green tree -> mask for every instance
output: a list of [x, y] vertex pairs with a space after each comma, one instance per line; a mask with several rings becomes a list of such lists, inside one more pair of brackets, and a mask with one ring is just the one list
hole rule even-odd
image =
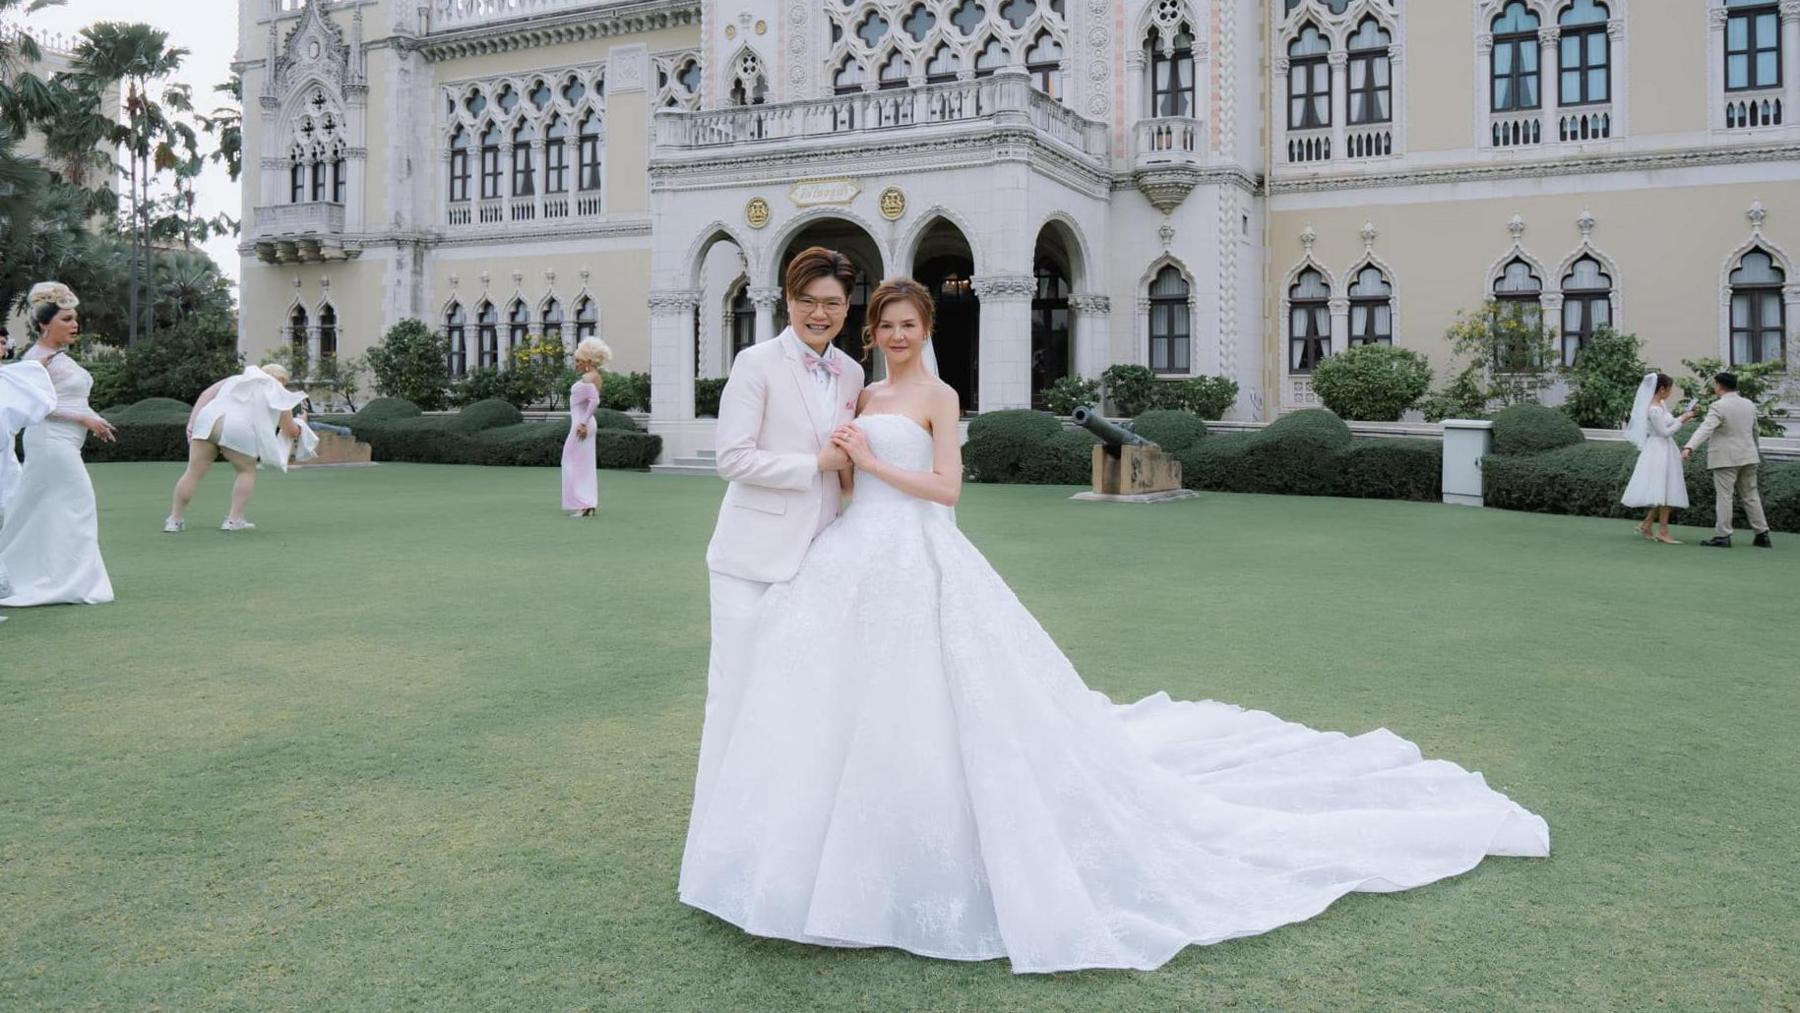
[[408, 318], [393, 325], [378, 344], [367, 353], [368, 364], [374, 376], [376, 394], [386, 397], [402, 398], [427, 411], [440, 410], [448, 406], [450, 389], [448, 366], [449, 342], [418, 319]]
[[1325, 406], [1341, 418], [1365, 421], [1398, 421], [1405, 412], [1416, 406], [1429, 390], [1432, 378], [1429, 362], [1417, 351], [1378, 344], [1364, 344], [1325, 358], [1315, 366], [1312, 382], [1313, 388]]
[[1785, 434], [1785, 428], [1778, 420], [1789, 414], [1781, 405], [1781, 380], [1785, 375], [1784, 364], [1776, 361], [1734, 366], [1727, 370], [1722, 361], [1716, 358], [1704, 358], [1695, 360], [1681, 360], [1691, 375], [1677, 380], [1685, 396], [1699, 401], [1699, 415], [1702, 419], [1717, 397], [1712, 379], [1720, 372], [1729, 371], [1738, 379], [1738, 394], [1756, 404], [1758, 409], [1758, 431], [1760, 436], [1779, 437]]
[[1635, 335], [1621, 333], [1602, 326], [1595, 332], [1567, 372], [1571, 388], [1562, 409], [1580, 426], [1600, 429], [1621, 427], [1628, 420], [1637, 389], [1648, 369], [1640, 357], [1641, 343]]
[[1460, 314], [1445, 336], [1455, 356], [1465, 361], [1449, 388], [1429, 396], [1424, 405], [1428, 418], [1483, 416], [1487, 411], [1519, 403], [1535, 403], [1556, 378], [1555, 338], [1535, 311], [1489, 299], [1477, 312]]

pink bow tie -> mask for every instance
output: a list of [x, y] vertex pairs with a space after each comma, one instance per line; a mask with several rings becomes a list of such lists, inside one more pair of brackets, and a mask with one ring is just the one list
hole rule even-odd
[[835, 378], [841, 375], [841, 366], [834, 359], [807, 352], [804, 357], [805, 366], [810, 371], [817, 372], [822, 371], [828, 373]]

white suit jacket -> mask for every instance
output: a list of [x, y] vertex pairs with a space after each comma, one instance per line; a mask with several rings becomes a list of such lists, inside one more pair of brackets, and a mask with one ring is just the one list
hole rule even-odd
[[1711, 469], [1759, 464], [1760, 457], [1756, 440], [1757, 408], [1752, 402], [1733, 392], [1720, 397], [1710, 408], [1704, 421], [1686, 444], [1688, 449], [1697, 449], [1711, 441], [1706, 464]]
[[715, 448], [718, 474], [729, 482], [706, 558], [710, 570], [742, 579], [767, 583], [785, 582], [794, 576], [812, 540], [837, 517], [842, 492], [837, 472], [821, 473], [816, 461], [834, 429], [854, 418], [857, 400], [864, 383], [864, 372], [857, 362], [834, 346], [827, 354], [840, 368], [829, 413], [820, 411], [815, 384], [794, 341], [783, 337], [754, 345], [737, 354], [720, 402]]

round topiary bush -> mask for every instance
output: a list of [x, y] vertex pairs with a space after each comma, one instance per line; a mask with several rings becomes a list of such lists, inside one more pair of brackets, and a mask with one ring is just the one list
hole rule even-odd
[[1539, 404], [1523, 403], [1510, 406], [1495, 414], [1493, 425], [1494, 453], [1502, 456], [1534, 454], [1582, 443], [1585, 439], [1580, 428], [1563, 412]]
[[633, 432], [639, 431], [637, 424], [629, 415], [623, 412], [607, 408], [598, 408], [595, 413], [594, 422], [596, 428]]
[[1021, 481], [1026, 466], [1044, 443], [1064, 430], [1059, 421], [1047, 413], [1025, 410], [1007, 410], [980, 414], [970, 424], [968, 440], [963, 449], [964, 465], [972, 481], [991, 483], [1013, 483]]
[[1325, 409], [1309, 409], [1283, 416], [1250, 438], [1241, 462], [1242, 473], [1237, 480], [1241, 487], [1260, 492], [1301, 495], [1332, 495], [1338, 490], [1342, 466], [1342, 454], [1354, 441], [1348, 426], [1334, 414]]
[[411, 401], [395, 397], [378, 397], [365, 404], [354, 416], [356, 422], [378, 422], [390, 419], [414, 417], [421, 415], [421, 409]]
[[1019, 481], [1030, 484], [1071, 485], [1090, 485], [1092, 478], [1093, 447], [1099, 442], [1093, 435], [1082, 429], [1060, 431], [1041, 443], [1034, 454], [1027, 458], [1022, 467]]
[[523, 421], [523, 416], [519, 409], [508, 402], [496, 398], [476, 402], [461, 410], [454, 418], [454, 429], [465, 432], [471, 432], [505, 426], [517, 425]]
[[1342, 418], [1370, 421], [1398, 421], [1406, 411], [1416, 406], [1430, 389], [1432, 371], [1426, 358], [1413, 350], [1377, 344], [1365, 344], [1325, 358], [1315, 366], [1312, 381], [1313, 389], [1327, 408]]
[[1129, 426], [1133, 432], [1157, 444], [1165, 451], [1171, 454], [1177, 454], [1199, 442], [1207, 433], [1205, 422], [1198, 414], [1184, 410], [1154, 409], [1141, 414]]

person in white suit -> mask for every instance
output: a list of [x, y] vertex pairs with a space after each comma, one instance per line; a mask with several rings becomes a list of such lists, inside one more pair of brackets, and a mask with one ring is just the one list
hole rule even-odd
[[1753, 545], [1762, 548], [1772, 547], [1769, 529], [1760, 499], [1757, 480], [1760, 458], [1756, 437], [1757, 411], [1755, 404], [1739, 395], [1737, 378], [1727, 371], [1715, 376], [1715, 389], [1718, 397], [1709, 410], [1706, 418], [1684, 447], [1681, 457], [1686, 460], [1699, 448], [1711, 443], [1707, 464], [1714, 482], [1716, 505], [1715, 537], [1701, 542], [1703, 546], [1730, 548], [1735, 497], [1742, 500], [1747, 518], [1754, 531]]
[[835, 519], [851, 483], [851, 461], [832, 439], [833, 432], [853, 418], [865, 377], [860, 363], [833, 345], [845, 323], [857, 271], [845, 254], [815, 246], [796, 255], [785, 274], [784, 289], [791, 325], [775, 338], [738, 352], [721, 397], [716, 434], [717, 470], [728, 485], [706, 556], [710, 577], [711, 646], [700, 755], [694, 795], [695, 813], [706, 805], [714, 767], [736, 693], [732, 667], [741, 660], [749, 623], [768, 588], [793, 578], [814, 538]]

